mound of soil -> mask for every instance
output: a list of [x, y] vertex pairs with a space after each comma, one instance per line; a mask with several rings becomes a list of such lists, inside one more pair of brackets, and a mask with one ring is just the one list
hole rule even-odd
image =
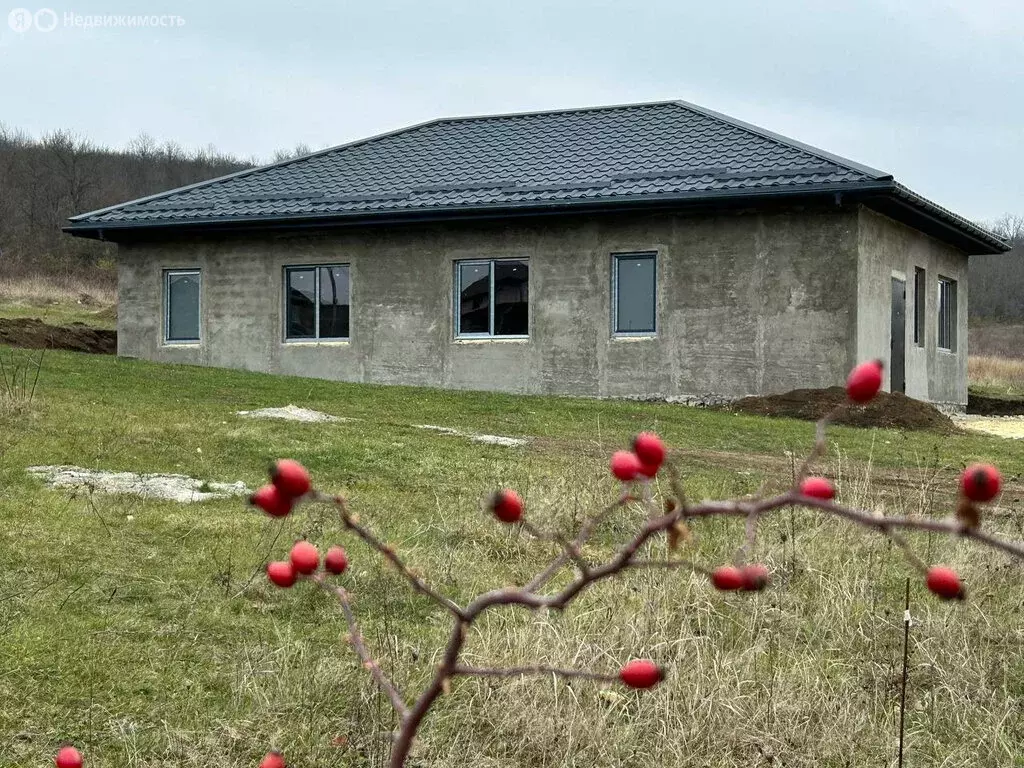
[[1015, 416], [1024, 415], [1024, 400], [1018, 399], [1010, 399], [981, 395], [969, 391], [967, 409], [967, 413], [986, 416]]
[[0, 344], [31, 349], [57, 349], [102, 354], [116, 354], [117, 342], [116, 331], [91, 328], [83, 324], [76, 323], [68, 326], [51, 326], [37, 319], [24, 318], [22, 319], [0, 319]]
[[866, 406], [856, 406], [848, 404], [844, 388], [838, 386], [825, 389], [800, 389], [777, 395], [744, 398], [727, 405], [725, 409], [746, 414], [792, 418], [811, 421], [816, 421], [837, 407], [843, 406], [831, 423], [859, 427], [871, 427], [933, 431], [945, 434], [955, 433], [959, 431], [950, 418], [928, 403], [909, 398], [901, 393], [881, 392]]

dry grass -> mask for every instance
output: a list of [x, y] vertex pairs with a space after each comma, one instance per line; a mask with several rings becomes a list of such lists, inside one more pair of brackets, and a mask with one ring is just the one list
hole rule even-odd
[[0, 303], [39, 307], [60, 304], [82, 304], [88, 306], [110, 306], [116, 304], [117, 298], [116, 286], [100, 282], [86, 282], [81, 279], [68, 276], [39, 276], [0, 279]]
[[96, 327], [111, 328], [115, 325], [117, 296], [116, 286], [108, 281], [86, 281], [72, 276], [50, 275], [40, 275], [14, 278], [0, 278], [0, 318], [35, 318], [53, 325], [65, 325], [76, 322]]
[[[641, 694], [549, 679], [461, 681], [430, 718], [418, 756], [428, 766], [619, 766], [884, 765], [896, 754], [905, 564], [889, 542], [833, 520], [800, 513], [769, 520], [761, 533], [758, 555], [775, 573], [775, 589], [763, 595], [722, 595], [708, 589], [705, 578], [684, 574], [635, 574], [599, 587], [565, 615], [494, 613], [476, 625], [466, 660], [480, 665], [541, 663], [611, 670], [632, 656], [650, 657], [672, 669], [663, 687]], [[949, 562], [979, 587], [975, 602], [950, 607], [930, 599], [913, 577], [911, 656], [908, 725], [911, 765], [1006, 766], [1017, 756], [1024, 730], [1018, 707], [1020, 660], [1013, 650], [1024, 638], [1013, 572], [1005, 572], [1005, 558], [924, 535], [915, 539], [918, 551], [930, 561]], [[937, 512], [932, 484], [904, 489], [903, 505], [871, 493], [873, 470], [866, 464], [843, 466], [855, 502], [893, 514], [917, 514], [922, 506]], [[727, 561], [743, 535], [738, 521], [702, 521], [698, 526], [701, 563]], [[580, 478], [582, 482], [544, 489], [541, 514], [604, 500], [579, 489], [598, 485], [597, 477]], [[531, 557], [515, 542], [506, 544], [509, 571], [525, 573]], [[995, 525], [1019, 537], [1021, 531], [1007, 519]]]
[[1020, 359], [992, 356], [979, 356], [971, 355], [968, 361], [968, 374], [971, 385], [983, 387], [987, 390], [1009, 395], [1024, 395], [1024, 359]]
[[8, 350], [0, 349], [0, 420], [1, 424], [10, 419], [24, 416], [31, 408], [37, 392], [45, 351]]
[[1008, 358], [1024, 359], [1024, 324], [1000, 323], [977, 323], [972, 320], [969, 330], [969, 348], [972, 354]]

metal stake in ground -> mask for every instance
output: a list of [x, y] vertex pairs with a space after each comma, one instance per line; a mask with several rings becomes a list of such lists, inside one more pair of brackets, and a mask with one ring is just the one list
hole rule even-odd
[[903, 659], [900, 712], [898, 767], [903, 768], [905, 721], [906, 694], [908, 675], [909, 641], [909, 631], [911, 624], [911, 616], [909, 608], [910, 600], [910, 579], [907, 577], [905, 596]]

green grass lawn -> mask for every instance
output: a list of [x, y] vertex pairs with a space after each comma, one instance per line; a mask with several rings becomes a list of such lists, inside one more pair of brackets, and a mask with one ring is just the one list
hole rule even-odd
[[[181, 473], [205, 480], [260, 484], [271, 459], [289, 455], [307, 464], [320, 488], [349, 495], [352, 508], [429, 580], [460, 603], [485, 589], [525, 581], [553, 555], [550, 545], [521, 538], [480, 512], [480, 499], [500, 484], [519, 488], [537, 525], [568, 530], [617, 493], [606, 471], [607, 456], [641, 429], [655, 429], [670, 443], [691, 497], [724, 497], [783, 487], [811, 442], [813, 425], [665, 405], [377, 387], [49, 352], [33, 408], [0, 417], [0, 766], [44, 766], [65, 738], [83, 747], [92, 766], [253, 766], [270, 746], [282, 748], [295, 768], [382, 765], [393, 718], [343, 640], [344, 622], [328, 596], [302, 584], [288, 592], [269, 587], [260, 570], [266, 560], [283, 557], [294, 538], [346, 545], [353, 565], [341, 581], [351, 590], [368, 642], [410, 698], [427, 678], [449, 628], [442, 616], [358, 543], [342, 535], [329, 509], [310, 507], [280, 522], [260, 516], [238, 499], [189, 505], [48, 489], [24, 470], [34, 464], [69, 464], [96, 469]], [[721, 595], [690, 573], [640, 573], [594, 588], [562, 616], [498, 610], [474, 625], [468, 658], [478, 664], [552, 663], [612, 671], [632, 656], [652, 657], [672, 670], [666, 684], [644, 695], [546, 679], [457, 682], [426, 722], [412, 766], [752, 766], [889, 765], [895, 756], [905, 563], [886, 541], [803, 511], [766, 520], [756, 554], [774, 570], [774, 587], [759, 595]], [[923, 558], [960, 568], [974, 598], [963, 604], [939, 604], [913, 581], [912, 671], [908, 708], [908, 765], [1021, 766], [1024, 671], [1021, 565], [962, 543], [922, 535], [912, 539]], [[834, 428], [823, 469], [836, 477], [844, 501], [893, 513], [947, 515], [959, 468], [972, 459], [995, 460], [1010, 480], [989, 525], [1021, 539], [1021, 444], [994, 438]], [[731, 558], [742, 537], [742, 522], [707, 520], [695, 526], [699, 541], [692, 558], [710, 566]], [[290, 403], [353, 419], [331, 425], [247, 420], [234, 412]], [[609, 520], [588, 555], [605, 556], [644, 519], [638, 507]], [[417, 423], [533, 439], [526, 449], [491, 446], [416, 428]]]

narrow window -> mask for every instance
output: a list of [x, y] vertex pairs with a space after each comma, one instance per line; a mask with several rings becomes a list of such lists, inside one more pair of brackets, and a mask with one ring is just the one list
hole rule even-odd
[[195, 343], [200, 341], [200, 298], [201, 278], [199, 269], [189, 270], [169, 270], [164, 272], [165, 290], [165, 343]]
[[526, 260], [461, 261], [456, 264], [455, 279], [455, 317], [457, 337], [528, 337], [529, 275], [529, 266]]
[[938, 283], [938, 348], [951, 351], [956, 351], [957, 309], [957, 284], [955, 280], [940, 277]]
[[656, 255], [652, 253], [644, 254], [614, 254], [612, 291], [613, 297], [613, 326], [615, 335], [648, 335], [656, 333]]
[[914, 344], [922, 348], [925, 343], [924, 338], [926, 295], [926, 269], [915, 267], [914, 280]]
[[350, 296], [350, 274], [348, 265], [327, 265], [319, 266], [287, 267], [285, 271], [285, 302], [286, 306], [285, 335], [286, 340], [344, 340], [349, 338]]

